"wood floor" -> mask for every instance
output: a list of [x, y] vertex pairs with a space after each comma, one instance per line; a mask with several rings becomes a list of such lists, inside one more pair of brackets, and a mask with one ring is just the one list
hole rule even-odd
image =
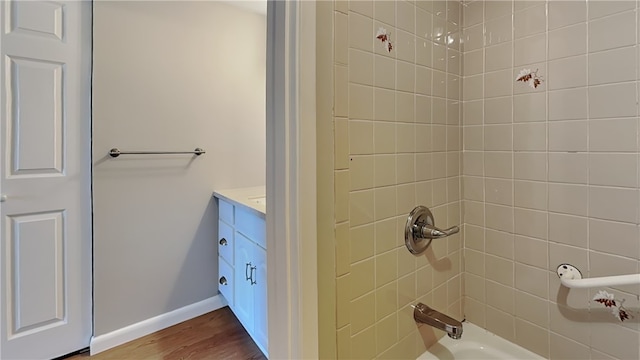
[[75, 355], [66, 359], [75, 360], [121, 360], [130, 359], [134, 360], [151, 359], [183, 360], [214, 359], [266, 359], [257, 346], [228, 307], [226, 307], [176, 325], [93, 356], [86, 354]]

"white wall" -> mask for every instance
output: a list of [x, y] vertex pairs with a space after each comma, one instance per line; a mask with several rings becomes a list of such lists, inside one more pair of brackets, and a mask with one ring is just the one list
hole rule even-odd
[[[94, 335], [101, 335], [213, 296], [217, 293], [216, 207], [210, 196], [214, 189], [262, 185], [265, 180], [265, 16], [219, 2], [183, 2], [95, 2], [94, 8], [93, 158], [94, 176]], [[202, 146], [208, 153], [196, 158], [189, 156], [123, 156], [114, 160], [105, 155], [112, 146], [127, 150], [189, 150]]]

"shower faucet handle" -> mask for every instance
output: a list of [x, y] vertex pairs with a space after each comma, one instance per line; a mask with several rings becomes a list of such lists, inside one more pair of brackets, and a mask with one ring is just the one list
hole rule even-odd
[[433, 215], [429, 209], [424, 206], [418, 206], [412, 210], [407, 219], [405, 230], [405, 244], [409, 251], [414, 254], [421, 254], [429, 247], [432, 240], [447, 237], [459, 232], [461, 230], [457, 225], [444, 230], [436, 227]]

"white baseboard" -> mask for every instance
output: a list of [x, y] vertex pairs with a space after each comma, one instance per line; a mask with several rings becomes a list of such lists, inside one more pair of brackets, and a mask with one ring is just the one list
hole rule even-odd
[[117, 346], [185, 321], [226, 306], [227, 304], [224, 298], [219, 294], [210, 298], [157, 316], [125, 327], [106, 334], [92, 337], [90, 344], [90, 355], [94, 355]]

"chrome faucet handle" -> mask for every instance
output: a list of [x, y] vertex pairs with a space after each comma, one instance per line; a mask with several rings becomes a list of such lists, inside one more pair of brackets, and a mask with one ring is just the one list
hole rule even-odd
[[409, 251], [414, 254], [421, 254], [429, 247], [432, 240], [446, 237], [459, 232], [460, 228], [456, 226], [443, 230], [436, 227], [435, 224], [433, 215], [429, 209], [424, 206], [417, 206], [412, 210], [407, 219], [405, 230], [405, 244]]

